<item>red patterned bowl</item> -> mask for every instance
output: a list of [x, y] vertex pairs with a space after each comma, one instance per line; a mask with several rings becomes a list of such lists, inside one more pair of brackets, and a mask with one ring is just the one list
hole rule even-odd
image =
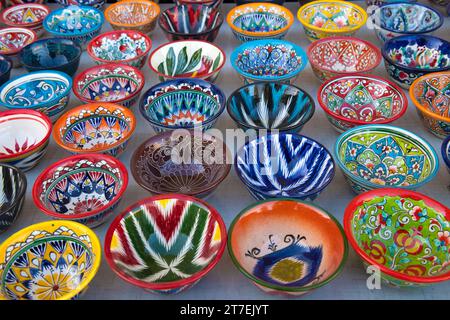
[[37, 39], [36, 33], [32, 30], [25, 28], [7, 27], [9, 28], [0, 29], [0, 54], [6, 56], [11, 60], [13, 64], [13, 68], [17, 68], [21, 66], [20, 57], [20, 53], [23, 48]]
[[41, 36], [44, 30], [42, 23], [46, 16], [49, 14], [50, 10], [47, 6], [41, 4], [33, 3], [28, 3], [24, 4], [15, 5], [6, 9], [2, 12], [0, 17], [0, 21], [6, 25], [12, 27], [19, 27], [28, 28], [36, 32], [37, 36]]

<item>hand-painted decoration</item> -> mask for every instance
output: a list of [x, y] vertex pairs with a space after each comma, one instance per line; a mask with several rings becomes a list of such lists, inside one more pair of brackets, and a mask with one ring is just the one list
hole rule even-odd
[[25, 199], [25, 195], [27, 187], [27, 180], [25, 175], [19, 168], [6, 164], [1, 163], [0, 166], [0, 233], [4, 232], [10, 228], [20, 214], [22, 210]]

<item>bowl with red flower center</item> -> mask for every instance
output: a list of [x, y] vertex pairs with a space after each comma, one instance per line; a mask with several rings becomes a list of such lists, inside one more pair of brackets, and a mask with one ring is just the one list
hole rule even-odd
[[38, 37], [42, 35], [44, 31], [43, 26], [43, 21], [50, 11], [48, 7], [44, 5], [36, 3], [26, 3], [12, 6], [6, 9], [1, 13], [0, 17], [0, 21], [4, 24], [10, 27], [19, 27], [26, 28], [30, 29], [34, 31]]
[[20, 55], [21, 50], [26, 46], [31, 43], [37, 40], [37, 36], [34, 31], [26, 28], [12, 27], [9, 27], [0, 29], [0, 54], [10, 59], [13, 65], [13, 68], [17, 68], [21, 66]]

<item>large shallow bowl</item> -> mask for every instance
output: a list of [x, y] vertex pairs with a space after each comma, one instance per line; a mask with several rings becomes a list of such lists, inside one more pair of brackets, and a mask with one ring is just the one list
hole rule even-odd
[[21, 66], [20, 57], [20, 53], [23, 48], [37, 39], [37, 36], [35, 32], [31, 30], [26, 28], [9, 27], [0, 29], [0, 54], [8, 58], [12, 63], [12, 68], [17, 68]]
[[10, 76], [12, 67], [12, 63], [10, 59], [5, 56], [1, 55], [0, 56], [0, 86], [2, 85], [10, 79]]
[[168, 194], [147, 198], [125, 209], [112, 223], [107, 232], [104, 245], [106, 260], [113, 271], [124, 280], [153, 293], [168, 294], [178, 293], [191, 287], [212, 270], [222, 257], [227, 241], [226, 227], [220, 215], [212, 206], [201, 200], [192, 197], [176, 194]]
[[50, 10], [47, 6], [41, 4], [31, 3], [15, 5], [6, 9], [1, 13], [0, 18], [0, 22], [10, 27], [15, 27], [28, 28], [32, 30], [39, 36], [44, 32], [42, 24], [45, 17], [49, 14]]
[[25, 175], [21, 170], [14, 166], [8, 164], [2, 163], [0, 167], [0, 233], [8, 230], [20, 214], [25, 200], [25, 195], [27, 187], [27, 180]]
[[441, 154], [448, 171], [450, 174], [450, 135], [442, 142], [441, 149]]
[[101, 245], [99, 239], [93, 231], [78, 223], [67, 221], [56, 221], [52, 220], [32, 225], [17, 232], [0, 244], [0, 275], [2, 279], [9, 279], [1, 282], [0, 298], [11, 300], [65, 300], [78, 298], [85, 292], [98, 270], [101, 260]]
[[353, 199], [347, 207], [344, 216], [344, 225], [345, 231], [351, 245], [366, 265], [376, 266], [381, 272], [381, 277], [389, 284], [399, 287], [420, 286], [447, 281], [450, 277], [448, 246], [450, 242], [450, 209], [444, 205], [425, 195], [416, 192], [397, 189], [383, 189], [373, 190], [362, 194]]

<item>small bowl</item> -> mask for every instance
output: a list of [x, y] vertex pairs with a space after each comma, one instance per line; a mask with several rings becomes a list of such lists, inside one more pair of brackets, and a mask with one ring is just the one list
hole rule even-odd
[[29, 29], [25, 28], [8, 27], [0, 29], [0, 54], [8, 58], [12, 63], [12, 68], [17, 68], [21, 66], [20, 57], [20, 53], [23, 48], [37, 39], [37, 36], [35, 32]]
[[164, 44], [154, 50], [149, 57], [149, 68], [158, 75], [161, 82], [167, 80], [179, 78], [196, 78], [214, 82], [225, 64], [226, 59], [225, 52], [219, 47], [209, 42], [197, 40], [184, 40]]
[[302, 48], [295, 44], [284, 40], [269, 39], [267, 40], [257, 40], [244, 43], [234, 49], [231, 55], [231, 65], [237, 72], [245, 84], [260, 81], [276, 81], [289, 83], [293, 83], [301, 71], [306, 67], [308, 60], [306, 54]]
[[294, 22], [294, 16], [288, 9], [278, 4], [259, 2], [253, 2], [247, 4], [239, 5], [231, 9], [228, 14], [226, 20], [236, 38], [241, 41], [244, 42], [263, 39], [283, 39]]
[[179, 129], [188, 129], [199, 128], [206, 130], [214, 126], [218, 118], [224, 110], [226, 99], [224, 94], [218, 87], [211, 83], [200, 79], [187, 78], [183, 79], [171, 80], [157, 84], [149, 89], [143, 96], [140, 103], [140, 111], [142, 115], [150, 124], [156, 132], [161, 132]]
[[[107, 0], [63, 0], [64, 2], [67, 1], [67, 5], [90, 6], [100, 10], [103, 8], [103, 7], [106, 1]], [[56, 0], [58, 2], [62, 0]]]
[[85, 70], [77, 75], [74, 80], [73, 92], [77, 98], [86, 103], [109, 102], [122, 105], [128, 108], [132, 106], [138, 99], [145, 82], [144, 75], [136, 68], [127, 65], [116, 63], [111, 63], [92, 67]]
[[144, 66], [150, 51], [152, 43], [149, 37], [141, 32], [130, 30], [118, 30], [104, 33], [91, 40], [87, 47], [87, 52], [92, 59], [98, 64], [115, 62], [128, 65], [140, 69]]
[[409, 189], [415, 189], [424, 185], [433, 179], [439, 169], [439, 164], [436, 152], [430, 144], [420, 137], [404, 129], [387, 125], [366, 125], [352, 128], [339, 136], [335, 145], [335, 156], [338, 164], [352, 189], [357, 193], [385, 187], [393, 187]]
[[72, 77], [76, 72], [78, 68], [82, 51], [81, 47], [78, 44], [71, 40], [62, 38], [49, 38], [36, 41], [24, 47], [20, 55], [21, 62], [26, 69], [31, 72], [36, 71], [52, 70], [64, 72], [65, 73]]
[[328, 119], [331, 124], [339, 133], [359, 125], [372, 124], [386, 124], [397, 120], [405, 114], [408, 104], [407, 98], [402, 89], [397, 86], [393, 83], [383, 78], [371, 75], [362, 75], [356, 74], [332, 78], [322, 84], [318, 91], [317, 97], [319, 104], [325, 112]]
[[159, 5], [152, 1], [140, 0], [123, 0], [112, 4], [105, 9], [105, 15], [106, 19], [114, 30], [130, 30], [139, 31], [146, 34], [150, 34], [155, 29], [158, 18], [160, 14], [160, 9]]
[[227, 101], [227, 110], [230, 116], [242, 129], [246, 130], [250, 129], [257, 130], [275, 130], [292, 133], [300, 131], [305, 124], [312, 118], [315, 110], [315, 104], [313, 99], [307, 92], [300, 88], [289, 84], [274, 82], [257, 82], [242, 87], [233, 92], [229, 97]]
[[450, 209], [444, 205], [429, 197], [412, 191], [393, 188], [373, 190], [360, 195], [353, 199], [345, 210], [344, 221], [345, 232], [351, 245], [366, 265], [376, 266], [381, 273], [381, 278], [389, 284], [398, 287], [407, 287], [420, 286], [447, 281], [450, 277], [448, 248], [450, 228]]
[[9, 229], [21, 212], [24, 203], [27, 186], [27, 180], [25, 174], [18, 168], [9, 164], [1, 163], [0, 166], [0, 172], [2, 179], [0, 190], [0, 195], [2, 202], [0, 205], [0, 233], [2, 233]]
[[444, 71], [446, 72], [433, 73], [427, 74], [416, 79], [411, 85], [409, 92], [411, 99], [416, 107], [417, 111], [425, 126], [431, 133], [442, 139], [446, 138], [450, 133], [450, 71]]
[[7, 300], [66, 300], [79, 298], [87, 289], [89, 284], [99, 269], [101, 258], [101, 244], [95, 233], [88, 228], [75, 222], [52, 220], [32, 225], [17, 232], [4, 241], [0, 246], [0, 268], [1, 277], [9, 280], [1, 282], [0, 299]]
[[[227, 240], [226, 228], [221, 216], [212, 206], [197, 198], [176, 194], [167, 194], [147, 198], [125, 209], [111, 224], [105, 237], [104, 248], [106, 259], [112, 270], [121, 278], [127, 282], [153, 293], [166, 294], [175, 294], [190, 288], [214, 268], [221, 258], [225, 248]], [[144, 274], [141, 270], [147, 270]]]
[[344, 35], [350, 36], [356, 33], [361, 27], [365, 25], [367, 18], [367, 14], [365, 10], [359, 6], [348, 1], [333, 1], [324, 0], [320, 1], [312, 1], [305, 4], [299, 9], [297, 15], [298, 19], [303, 26], [306, 35], [309, 40], [313, 41], [331, 36]]
[[356, 73], [368, 73], [374, 70], [380, 64], [382, 57], [380, 50], [376, 46], [369, 42], [353, 37], [340, 37], [336, 36], [315, 41], [308, 47], [307, 52], [308, 59], [314, 73], [320, 81], [325, 81], [336, 76], [343, 76]]
[[116, 104], [103, 102], [81, 105], [70, 110], [63, 114], [59, 120], [54, 124], [53, 137], [56, 143], [64, 149], [75, 154], [98, 153], [106, 154], [117, 157], [123, 153], [127, 146], [136, 126], [136, 120], [132, 112], [127, 108]]
[[231, 168], [229, 161], [231, 154], [223, 141], [204, 133], [199, 135], [193, 131], [180, 130], [178, 131], [168, 131], [152, 137], [139, 146], [135, 151], [130, 162], [130, 167], [134, 178], [140, 186], [154, 194], [179, 193], [199, 197], [207, 197], [227, 176]]
[[48, 116], [54, 123], [68, 104], [70, 96], [70, 92], [72, 87], [72, 79], [67, 74], [57, 71], [38, 71], [24, 74], [8, 81], [0, 87], [0, 106], [9, 109], [31, 109], [42, 112]]
[[128, 183], [128, 174], [124, 165], [114, 157], [93, 153], [87, 154], [70, 156], [50, 165], [36, 179], [32, 191], [33, 200], [37, 208], [46, 215], [54, 219], [69, 220], [83, 224], [89, 227], [94, 228], [105, 222], [118, 206]]
[[158, 23], [160, 27], [169, 41], [186, 40], [201, 40], [213, 42], [217, 36], [220, 28], [223, 22], [223, 17], [219, 10], [200, 4], [185, 4], [166, 9], [159, 18]]
[[443, 142], [441, 146], [441, 154], [448, 171], [450, 174], [450, 134]]
[[344, 231], [338, 221], [329, 213], [313, 204], [295, 199], [284, 198], [284, 199], [270, 199], [252, 204], [239, 213], [230, 226], [228, 242], [228, 250], [231, 258], [236, 268], [255, 284], [260, 289], [267, 293], [299, 296], [325, 285], [337, 277], [344, 267], [348, 253], [348, 246]]
[[10, 59], [5, 56], [1, 55], [0, 56], [0, 86], [2, 85], [10, 79], [10, 76], [12, 67], [12, 63]]
[[413, 81], [421, 76], [429, 73], [450, 70], [450, 43], [442, 39], [436, 37], [425, 35], [416, 36], [414, 35], [406, 35], [393, 38], [385, 42], [382, 52], [384, 59], [386, 69], [391, 79], [403, 88], [408, 89]]
[[366, 0], [366, 3], [367, 7], [373, 6], [377, 6], [377, 7], [381, 6], [385, 4], [388, 4], [400, 2], [414, 3], [418, 1], [416, 0]]
[[50, 10], [47, 6], [41, 4], [33, 3], [27, 3], [25, 4], [15, 5], [6, 9], [1, 13], [0, 18], [0, 22], [10, 27], [15, 27], [26, 28], [30, 29], [34, 31], [38, 37], [42, 35], [44, 31], [42, 23], [45, 17], [49, 14]]

